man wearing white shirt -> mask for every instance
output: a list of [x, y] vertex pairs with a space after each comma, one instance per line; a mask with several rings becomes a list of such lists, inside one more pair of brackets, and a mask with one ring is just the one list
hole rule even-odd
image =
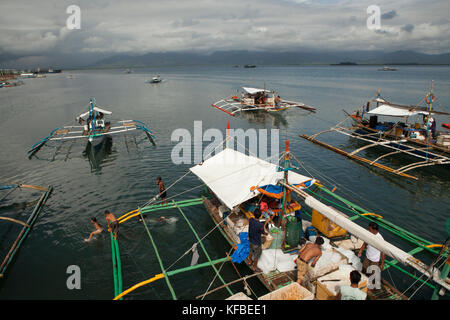
[[[367, 268], [372, 265], [377, 265], [380, 269], [381, 272], [384, 268], [385, 254], [381, 252], [377, 249], [370, 245], [371, 244], [364, 243], [360, 249], [357, 257], [361, 257], [363, 251], [366, 249], [365, 259], [364, 260], [362, 270], [363, 273], [367, 274]], [[374, 222], [370, 222], [368, 229], [371, 233], [375, 235], [381, 239], [383, 239], [382, 235], [378, 231], [378, 225]]]

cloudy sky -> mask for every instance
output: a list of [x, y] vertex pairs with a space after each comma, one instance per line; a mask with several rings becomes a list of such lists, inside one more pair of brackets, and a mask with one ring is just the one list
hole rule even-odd
[[[138, 54], [150, 52], [185, 51], [210, 52], [220, 50], [275, 50], [282, 51], [305, 50], [378, 50], [393, 51], [407, 49], [428, 53], [450, 53], [450, 1], [420, 0], [369, 0], [175, 0], [141, 0], [119, 1], [95, 0], [16, 0], [0, 2], [0, 58], [21, 63], [43, 63], [51, 57], [76, 57], [88, 61], [113, 54]], [[68, 30], [66, 22], [70, 15], [66, 12], [69, 5], [77, 5], [81, 11], [81, 30]], [[367, 8], [372, 5], [379, 6], [381, 14], [381, 29], [371, 31], [367, 26], [367, 20], [372, 14], [367, 13]]]

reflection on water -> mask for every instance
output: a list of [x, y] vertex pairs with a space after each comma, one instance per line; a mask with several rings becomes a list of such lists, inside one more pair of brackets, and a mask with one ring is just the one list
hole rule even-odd
[[105, 158], [107, 158], [112, 152], [112, 144], [113, 138], [109, 135], [105, 135], [100, 137], [97, 142], [94, 139], [94, 143], [88, 141], [85, 149], [83, 152], [83, 156], [88, 158], [90, 163], [92, 172], [97, 172], [101, 170], [101, 164]]

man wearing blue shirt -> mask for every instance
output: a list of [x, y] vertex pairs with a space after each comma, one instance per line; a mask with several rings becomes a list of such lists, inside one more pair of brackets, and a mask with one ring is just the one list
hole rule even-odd
[[253, 217], [249, 219], [249, 230], [248, 234], [249, 238], [250, 262], [252, 266], [252, 270], [255, 271], [257, 270], [257, 266], [258, 260], [261, 255], [262, 251], [262, 246], [261, 235], [266, 234], [265, 229], [266, 226], [271, 219], [272, 218], [268, 218], [265, 223], [259, 221], [261, 214], [260, 210], [256, 209], [253, 214], [254, 218]]

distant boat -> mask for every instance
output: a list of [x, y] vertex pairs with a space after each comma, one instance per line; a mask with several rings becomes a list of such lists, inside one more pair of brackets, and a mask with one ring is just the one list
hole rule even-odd
[[147, 81], [147, 83], [158, 83], [162, 82], [162, 80], [160, 76], [158, 75], [156, 76], [155, 76], [150, 80]]
[[21, 73], [20, 76], [22, 78], [36, 78], [36, 74], [32, 73]]
[[130, 69], [127, 69], [123, 72], [127, 74], [128, 74], [132, 72]]
[[393, 68], [385, 66], [386, 67], [384, 67], [380, 69], [377, 70], [379, 71], [395, 71], [399, 70], [397, 68]]
[[244, 65], [244, 68], [254, 68], [257, 66], [255, 65]]
[[285, 100], [281, 99], [275, 91], [270, 91], [265, 89], [242, 87], [239, 96], [237, 95], [222, 99], [212, 104], [212, 107], [216, 108], [232, 116], [239, 112], [248, 111], [259, 111], [278, 112], [286, 110], [293, 107], [297, 107], [308, 111], [315, 112], [316, 109], [303, 103]]

